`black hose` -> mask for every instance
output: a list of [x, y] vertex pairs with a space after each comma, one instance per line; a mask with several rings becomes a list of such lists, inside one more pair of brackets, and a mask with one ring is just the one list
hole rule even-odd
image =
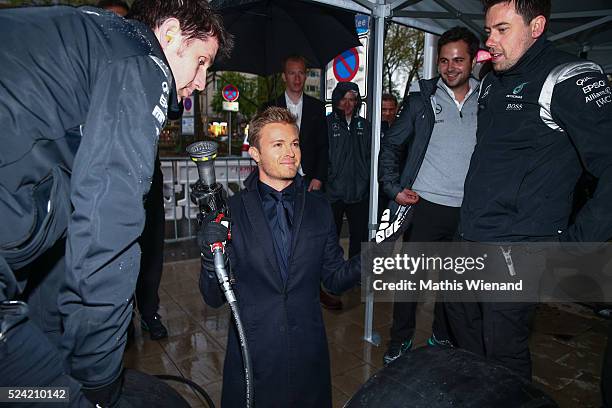
[[238, 333], [243, 358], [246, 386], [246, 407], [249, 408], [253, 407], [253, 390], [252, 369], [250, 355], [246, 338], [244, 327], [242, 323], [239, 310], [236, 301], [229, 303], [234, 318]]
[[225, 256], [221, 248], [221, 244], [215, 244], [213, 247], [213, 253], [215, 272], [222, 290], [230, 307], [235, 322], [239, 337], [242, 354], [245, 375], [246, 395], [246, 399], [245, 404], [246, 408], [253, 408], [254, 392], [252, 373], [252, 366], [245, 331], [242, 322], [237, 304], [237, 300], [232, 288], [228, 274], [225, 268]]
[[156, 377], [163, 380], [167, 380], [179, 382], [184, 383], [191, 387], [192, 389], [203, 397], [210, 408], [215, 408], [214, 403], [211, 398], [205, 390], [197, 384], [191, 380], [183, 377], [163, 374], [155, 375]]

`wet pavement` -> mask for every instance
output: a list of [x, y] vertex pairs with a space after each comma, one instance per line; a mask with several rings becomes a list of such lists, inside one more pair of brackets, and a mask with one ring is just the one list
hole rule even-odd
[[[205, 305], [198, 290], [199, 261], [196, 250], [188, 245], [176, 245], [168, 247], [160, 292], [160, 312], [169, 332], [169, 338], [152, 342], [137, 324], [135, 342], [125, 354], [125, 365], [152, 374], [172, 374], [190, 379], [205, 389], [219, 408], [222, 382], [223, 362], [230, 316], [228, 307], [213, 309]], [[533, 383], [552, 397], [562, 408], [577, 407], [601, 407], [599, 387], [602, 359], [609, 321], [597, 316], [588, 308], [575, 304], [540, 304], [537, 310], [530, 342], [533, 361]], [[376, 303], [374, 315], [374, 328], [382, 336], [383, 346], [377, 347], [363, 341], [364, 329], [364, 306], [360, 300], [360, 289], [354, 289], [343, 295], [344, 309], [340, 311], [323, 310], [330, 351], [334, 407], [341, 407], [373, 373], [380, 369], [391, 322], [392, 305], [388, 303]], [[415, 347], [422, 347], [430, 335], [432, 304], [425, 304], [419, 307]], [[203, 399], [187, 386], [169, 381], [194, 407], [207, 407]]]

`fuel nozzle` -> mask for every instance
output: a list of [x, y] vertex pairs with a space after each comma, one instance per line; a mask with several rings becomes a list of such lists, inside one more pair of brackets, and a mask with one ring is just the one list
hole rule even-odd
[[227, 216], [227, 208], [225, 198], [225, 192], [222, 186], [216, 182], [215, 169], [214, 161], [217, 156], [218, 147], [217, 143], [210, 141], [199, 141], [188, 146], [186, 150], [192, 161], [196, 162], [199, 178], [191, 187], [190, 197], [193, 203], [198, 206], [200, 215], [204, 216], [217, 211], [224, 212]]
[[186, 150], [190, 157], [197, 165], [199, 177], [199, 181], [205, 186], [213, 186], [216, 182], [214, 163], [215, 157], [216, 159], [218, 147], [217, 143], [210, 141], [200, 141], [189, 145]]

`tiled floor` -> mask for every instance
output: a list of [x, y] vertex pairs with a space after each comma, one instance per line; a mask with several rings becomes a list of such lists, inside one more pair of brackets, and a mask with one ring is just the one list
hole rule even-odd
[[[135, 342], [125, 354], [125, 365], [152, 374], [169, 374], [181, 376], [192, 380], [205, 389], [219, 408], [224, 352], [230, 315], [227, 307], [216, 310], [204, 305], [198, 290], [199, 259], [166, 262], [160, 292], [161, 303], [160, 312], [169, 331], [169, 338], [158, 342], [152, 341], [137, 327]], [[536, 316], [531, 342], [534, 370], [534, 383], [552, 396], [563, 407], [600, 407], [599, 384], [602, 353], [606, 338], [606, 321], [594, 316], [587, 309], [574, 305], [540, 305]], [[356, 289], [343, 296], [344, 310], [335, 312], [323, 310], [330, 351], [334, 407], [341, 407], [374, 372], [381, 368], [384, 348], [370, 345], [362, 340], [364, 307], [360, 300], [360, 291]], [[376, 303], [374, 325], [377, 332], [381, 334], [384, 346], [387, 340], [391, 319], [391, 304]], [[424, 346], [431, 322], [431, 305], [423, 305], [417, 318], [416, 347]], [[178, 383], [170, 382], [193, 407], [205, 407], [204, 402], [188, 387]]]

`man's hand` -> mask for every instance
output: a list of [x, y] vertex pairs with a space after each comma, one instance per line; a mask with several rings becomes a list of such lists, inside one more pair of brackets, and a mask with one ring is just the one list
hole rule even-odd
[[308, 192], [310, 192], [314, 190], [320, 190], [322, 187], [322, 183], [320, 180], [313, 178], [310, 183], [308, 188]]
[[396, 195], [395, 200], [398, 204], [406, 206], [406, 205], [410, 205], [415, 204], [418, 202], [419, 198], [418, 194], [410, 189], [407, 188], [402, 191]]
[[231, 222], [230, 218], [224, 217], [218, 222], [216, 220], [217, 214], [213, 213], [208, 215], [202, 219], [201, 224], [197, 232], [197, 240], [202, 253], [210, 252], [210, 245], [219, 242], [224, 242], [228, 240], [229, 230], [229, 226]]
[[222, 218], [220, 223], [215, 221], [217, 214], [213, 213], [206, 216], [202, 219], [201, 224], [197, 232], [197, 241], [201, 252], [202, 264], [204, 268], [210, 272], [214, 272], [214, 265], [213, 254], [210, 246], [215, 243], [228, 241], [229, 229], [225, 224], [230, 225], [230, 218]]

